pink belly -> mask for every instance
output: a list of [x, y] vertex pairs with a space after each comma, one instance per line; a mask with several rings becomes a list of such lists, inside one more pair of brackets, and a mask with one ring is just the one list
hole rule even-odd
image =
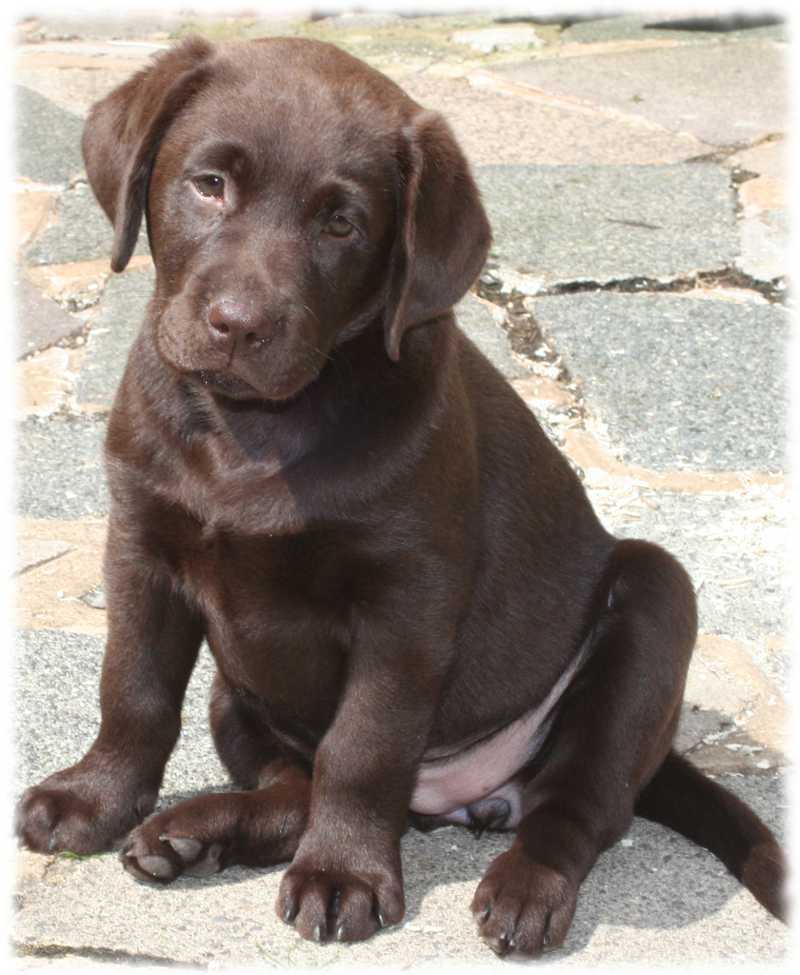
[[419, 768], [410, 807], [412, 812], [425, 815], [445, 816], [455, 822], [462, 822], [468, 814], [464, 808], [484, 798], [497, 795], [509, 801], [515, 826], [520, 814], [520, 790], [508, 781], [532, 759], [541, 746], [555, 714], [555, 707], [574, 675], [584, 656], [583, 649], [572, 661], [541, 704], [484, 741], [446, 758], [424, 757]]

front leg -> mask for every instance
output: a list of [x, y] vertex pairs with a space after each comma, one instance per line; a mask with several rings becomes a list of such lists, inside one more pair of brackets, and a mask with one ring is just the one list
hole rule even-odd
[[423, 636], [396, 620], [395, 625], [364, 624], [353, 649], [347, 681], [336, 717], [316, 752], [309, 823], [292, 864], [282, 881], [275, 910], [305, 938], [319, 941], [332, 937], [345, 942], [368, 939], [379, 927], [399, 922], [405, 913], [399, 843], [405, 827], [418, 764], [423, 753], [439, 696], [451, 635]]
[[202, 622], [173, 588], [168, 577], [153, 570], [152, 558], [133, 530], [119, 524], [112, 514], [106, 551], [105, 579], [109, 627], [100, 686], [101, 725], [96, 740], [79, 763], [55, 773], [23, 794], [17, 812], [16, 832], [30, 849], [44, 853], [65, 850], [85, 854], [106, 850], [154, 808], [166, 762], [179, 736], [181, 701], [202, 640]]

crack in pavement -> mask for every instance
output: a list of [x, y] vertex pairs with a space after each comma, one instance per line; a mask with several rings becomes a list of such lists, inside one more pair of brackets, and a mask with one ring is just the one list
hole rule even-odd
[[29, 945], [12, 942], [15, 953], [20, 957], [56, 958], [83, 958], [99, 962], [125, 964], [144, 964], [162, 967], [168, 967], [174, 970], [195, 971], [204, 970], [205, 966], [182, 963], [171, 959], [158, 956], [115, 949], [106, 949], [83, 946], [70, 946], [54, 944]]
[[[666, 279], [637, 276], [600, 281], [589, 278], [560, 282], [547, 286], [525, 296], [532, 299], [573, 294], [583, 292], [641, 293], [645, 292], [674, 293], [683, 293], [697, 289], [721, 288], [755, 292], [772, 304], [786, 305], [787, 299], [786, 279], [782, 275], [767, 282], [760, 281], [731, 265], [712, 271], [699, 271]], [[500, 296], [523, 295], [520, 291], [512, 289], [507, 292], [502, 291], [502, 281], [509, 271], [500, 266], [490, 268], [490, 273], [496, 276], [500, 284], [500, 289], [483, 286], [478, 292], [480, 296], [504, 308], [506, 301], [497, 301]], [[515, 277], [526, 276], [512, 271]]]
[[27, 565], [21, 569], [16, 571], [11, 575], [15, 578], [18, 578], [27, 573], [42, 566], [59, 559], [73, 551], [75, 547], [71, 547], [63, 551], [43, 558], [37, 561]]

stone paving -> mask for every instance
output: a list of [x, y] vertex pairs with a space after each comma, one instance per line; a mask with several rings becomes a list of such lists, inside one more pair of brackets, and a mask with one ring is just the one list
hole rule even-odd
[[[786, 295], [786, 27], [781, 24], [689, 32], [634, 16], [565, 22], [494, 22], [486, 15], [402, 18], [384, 13], [305, 20], [139, 16], [113, 20], [29, 19], [18, 24], [17, 83], [18, 498], [16, 792], [82, 756], [98, 725], [97, 684], [105, 626], [100, 572], [108, 502], [100, 447], [111, 399], [154, 280], [144, 234], [128, 272], [109, 275], [110, 231], [87, 186], [79, 151], [80, 127], [90, 104], [143, 65], [154, 51], [194, 29], [216, 39], [286, 33], [332, 40], [391, 75], [425, 106], [445, 112], [471, 159], [496, 233], [491, 258], [475, 290], [461, 305], [461, 324], [504, 371], [579, 472], [606, 525], [621, 536], [641, 536], [665, 544], [686, 563], [699, 593], [701, 633], [690, 676], [678, 747], [752, 804], [779, 833], [784, 832], [787, 681], [785, 531], [788, 501], [784, 427], [787, 398], [784, 362], [790, 315]], [[403, 840], [409, 913], [403, 925], [354, 947], [305, 943], [273, 915], [280, 870], [235, 870], [206, 882], [185, 878], [163, 891], [139, 885], [122, 871], [114, 855], [83, 858], [19, 853], [13, 941], [22, 965], [126, 962], [327, 966], [338, 963], [498, 962], [476, 937], [467, 906], [483, 869], [510, 841], [499, 835], [478, 841], [455, 827]], [[583, 888], [572, 933], [553, 958], [563, 965], [778, 960], [786, 950], [786, 932], [707, 854], [666, 830], [637, 820], [626, 839], [604, 855]], [[208, 735], [205, 708], [212, 667], [206, 652], [189, 688], [182, 741], [168, 767], [162, 802], [226, 784]]]

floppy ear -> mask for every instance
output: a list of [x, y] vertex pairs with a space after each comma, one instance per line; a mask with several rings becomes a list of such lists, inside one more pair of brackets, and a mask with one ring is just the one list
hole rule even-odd
[[113, 226], [115, 234], [111, 262], [113, 271], [123, 271], [135, 247], [145, 206], [150, 173], [160, 142], [174, 118], [200, 88], [206, 83], [213, 46], [202, 38], [193, 37], [157, 57], [152, 65], [139, 72], [92, 107], [83, 130], [82, 151], [89, 181], [95, 195]]
[[490, 227], [468, 164], [449, 127], [440, 115], [424, 110], [403, 131], [400, 162], [405, 184], [400, 210], [399, 228], [393, 251], [384, 328], [387, 354], [395, 361], [399, 359], [402, 336], [408, 328], [434, 318], [451, 308], [466, 292], [481, 271], [491, 240]]

